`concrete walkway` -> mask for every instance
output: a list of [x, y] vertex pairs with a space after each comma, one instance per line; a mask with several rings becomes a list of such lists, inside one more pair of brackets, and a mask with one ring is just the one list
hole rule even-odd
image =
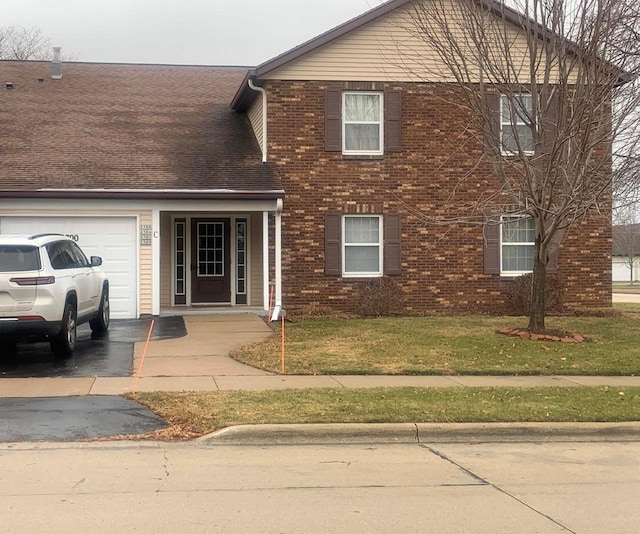
[[[338, 387], [353, 388], [409, 386], [413, 387], [511, 387], [640, 386], [640, 377], [559, 376], [413, 376], [277, 375], [242, 364], [228, 357], [230, 351], [240, 346], [261, 341], [272, 335], [272, 331], [259, 316], [251, 314], [235, 315], [205, 315], [184, 317], [188, 333], [186, 337], [150, 342], [141, 370], [137, 392], [165, 391], [269, 390]], [[0, 378], [0, 397], [48, 397], [90, 395], [118, 395], [132, 391], [142, 359], [145, 342], [135, 345], [132, 377], [34, 378]]]

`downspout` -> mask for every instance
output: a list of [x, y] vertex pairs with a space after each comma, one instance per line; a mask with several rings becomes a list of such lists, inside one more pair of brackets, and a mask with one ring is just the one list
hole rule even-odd
[[254, 85], [253, 80], [249, 77], [248, 82], [249, 88], [253, 90], [261, 93], [262, 97], [262, 163], [266, 165], [267, 159], [267, 94], [265, 89], [261, 87]]
[[[275, 212], [275, 256], [274, 260], [275, 266], [275, 302], [271, 320], [277, 321], [282, 311], [281, 254], [281, 225], [282, 199], [278, 199]], [[262, 163], [264, 166], [267, 162], [267, 95], [266, 90], [262, 87], [256, 86], [251, 78], [248, 78], [248, 88], [261, 93], [262, 99]], [[268, 261], [268, 216], [266, 211], [263, 215], [263, 238], [265, 253], [265, 257], [263, 260], [264, 277], [267, 281], [269, 272]], [[264, 293], [265, 305], [267, 305], [268, 293], [268, 282], [264, 284]]]
[[282, 308], [282, 264], [281, 266], [282, 257], [281, 250], [282, 246], [281, 231], [282, 227], [281, 222], [281, 218], [283, 206], [282, 199], [277, 199], [277, 202], [275, 214], [275, 283], [275, 304], [272, 316], [272, 321], [277, 321], [282, 313], [284, 315]]

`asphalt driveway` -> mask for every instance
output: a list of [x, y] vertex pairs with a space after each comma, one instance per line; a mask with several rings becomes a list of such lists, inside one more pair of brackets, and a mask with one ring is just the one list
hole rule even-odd
[[[113, 320], [107, 332], [98, 336], [92, 333], [88, 324], [80, 325], [77, 332], [77, 346], [74, 354], [71, 358], [59, 361], [54, 359], [47, 342], [28, 342], [20, 343], [15, 356], [0, 358], [0, 378], [83, 377], [93, 376], [104, 377], [130, 377], [133, 359], [134, 343], [146, 340], [151, 322], [150, 318], [126, 320]], [[187, 335], [183, 318], [179, 316], [154, 318], [154, 325], [151, 340], [178, 338]]]
[[80, 440], [150, 432], [167, 426], [166, 421], [143, 406], [133, 401], [116, 396], [83, 396], [81, 397], [31, 398], [0, 398], [0, 442]]
[[[43, 440], [53, 441], [87, 439], [148, 432], [165, 427], [166, 422], [145, 407], [135, 402], [116, 396], [83, 396], [79, 397], [68, 397], [0, 398], [0, 442]], [[134, 320], [116, 320], [111, 322], [108, 332], [100, 336], [93, 335], [88, 324], [79, 326], [76, 351], [71, 358], [60, 361], [54, 359], [47, 342], [28, 342], [20, 343], [16, 354], [9, 359], [0, 357], [0, 378], [79, 377], [125, 377], [131, 374], [135, 342], [146, 340], [151, 322], [149, 318]], [[182, 317], [155, 317], [151, 340], [157, 340], [183, 337], [187, 334]]]

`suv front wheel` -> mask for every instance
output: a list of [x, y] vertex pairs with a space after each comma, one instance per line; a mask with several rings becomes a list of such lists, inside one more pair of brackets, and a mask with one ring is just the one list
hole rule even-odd
[[76, 306], [71, 302], [67, 302], [66, 304], [60, 331], [50, 340], [50, 346], [55, 358], [60, 359], [66, 358], [72, 355], [76, 344], [76, 329], [77, 325], [76, 318]]

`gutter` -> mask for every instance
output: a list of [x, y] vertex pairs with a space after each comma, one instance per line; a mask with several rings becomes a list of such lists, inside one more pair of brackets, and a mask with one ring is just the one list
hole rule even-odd
[[283, 190], [246, 191], [240, 190], [180, 190], [162, 189], [158, 190], [142, 189], [71, 189], [5, 190], [0, 190], [0, 199], [5, 198], [106, 198], [113, 199], [117, 198], [124, 199], [182, 199], [205, 200], [274, 200], [284, 198], [285, 194]]
[[254, 85], [252, 78], [248, 78], [248, 84], [249, 88], [253, 90], [261, 93], [262, 97], [262, 161], [263, 165], [267, 163], [267, 94], [265, 89], [261, 87]]

